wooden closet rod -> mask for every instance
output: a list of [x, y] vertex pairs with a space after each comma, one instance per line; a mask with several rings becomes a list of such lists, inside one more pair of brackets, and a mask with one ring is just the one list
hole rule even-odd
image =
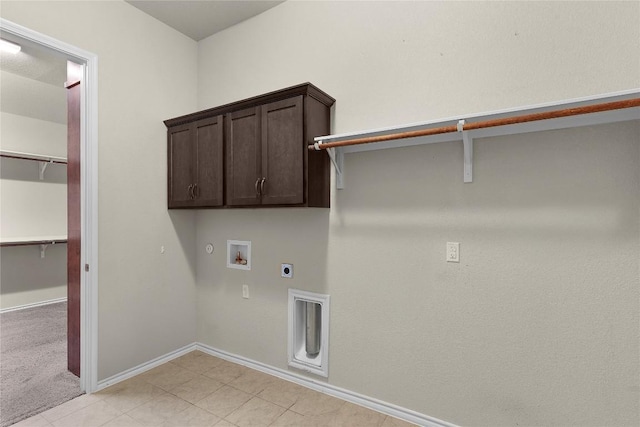
[[380, 142], [399, 139], [436, 135], [461, 131], [466, 131], [521, 123], [593, 113], [630, 108], [640, 106], [640, 98], [636, 98], [627, 100], [611, 102], [545, 112], [510, 117], [469, 123], [464, 123], [460, 130], [457, 125], [445, 126], [434, 128], [367, 137], [351, 139], [333, 142], [321, 143], [307, 146], [309, 150], [317, 150], [363, 144]]

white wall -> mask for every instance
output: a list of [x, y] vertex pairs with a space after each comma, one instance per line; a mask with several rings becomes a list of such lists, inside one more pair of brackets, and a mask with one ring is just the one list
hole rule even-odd
[[[98, 378], [104, 379], [195, 341], [195, 238], [194, 215], [190, 212], [168, 212], [166, 208], [166, 129], [162, 120], [193, 111], [196, 107], [197, 51], [196, 43], [122, 1], [50, 2], [46, 1], [26, 2], [3, 1], [0, 13], [3, 18], [97, 54], [99, 63], [99, 106], [99, 225], [99, 335]], [[165, 245], [166, 253], [160, 254], [160, 245]]]
[[[336, 98], [334, 132], [343, 132], [640, 87], [638, 3], [518, 2], [466, 3], [436, 2], [289, 2], [197, 44], [122, 2], [2, 2], [1, 17], [93, 52], [99, 55], [99, 257], [99, 378], [106, 378], [197, 340], [280, 368], [286, 368], [286, 288], [293, 287], [332, 294], [330, 383], [462, 425], [638, 425], [638, 412], [640, 200], [639, 125], [604, 126], [476, 141], [474, 184], [461, 184], [462, 150], [456, 143], [347, 155], [347, 189], [334, 193], [332, 209], [238, 210], [187, 212], [166, 211], [166, 132], [161, 120], [306, 81], [311, 81]], [[248, 272], [224, 268], [224, 242], [230, 238], [253, 241], [253, 269]], [[445, 241], [461, 241], [461, 264], [443, 263]], [[294, 263], [294, 280], [279, 278], [279, 263]], [[241, 299], [241, 284], [250, 284], [251, 299]], [[206, 241], [216, 244], [213, 256], [203, 252]]]
[[0, 298], [0, 309], [6, 309], [55, 300], [67, 297], [67, 246], [63, 244], [47, 245], [45, 258], [40, 258], [40, 246], [26, 246], [4, 247], [0, 249], [0, 259], [1, 263], [0, 272], [1, 291]]
[[[0, 207], [0, 234], [5, 237], [53, 236], [67, 235], [67, 209], [66, 166], [61, 164], [48, 164], [42, 182], [39, 178], [39, 162], [18, 159], [2, 158], [0, 170]], [[1, 126], [0, 133], [0, 147], [5, 150], [47, 155], [66, 157], [66, 125], [7, 113], [0, 113]], [[62, 90], [58, 95], [64, 100], [65, 94]]]
[[[2, 112], [20, 116], [34, 118], [60, 124], [66, 124], [67, 119], [66, 98], [66, 91], [61, 81], [57, 86], [10, 72], [2, 71], [0, 75], [0, 88], [2, 96], [0, 107]], [[66, 143], [62, 155], [66, 152]]]
[[[462, 144], [444, 144], [346, 155], [346, 189], [333, 192], [332, 209], [276, 209], [201, 211], [197, 214], [198, 341], [286, 370], [287, 287], [332, 294], [329, 383], [461, 425], [635, 425], [639, 424], [640, 183], [640, 127], [635, 123], [475, 140], [474, 183], [462, 184]], [[565, 99], [640, 87], [640, 4], [632, 2], [288, 2], [199, 43], [199, 108], [207, 108], [309, 80], [336, 98], [333, 131], [337, 133]], [[226, 239], [252, 240], [252, 270], [248, 272], [224, 268]], [[446, 241], [461, 242], [461, 263], [443, 262]], [[294, 279], [279, 278], [279, 263], [294, 263]], [[251, 299], [241, 299], [241, 284], [250, 285]], [[207, 241], [217, 246], [213, 256], [203, 251]]]
[[[67, 153], [67, 129], [66, 124], [57, 123], [50, 121], [36, 119], [28, 116], [4, 112], [0, 112], [0, 122], [3, 126], [0, 130], [0, 143], [3, 150], [28, 152], [29, 153], [38, 153], [60, 157], [66, 157]], [[62, 108], [66, 109], [66, 95], [63, 88], [57, 94], [62, 97]], [[3, 109], [6, 104], [4, 97], [5, 92], [1, 92], [3, 96], [2, 101]], [[9, 73], [4, 73], [2, 78], [5, 83], [5, 75]], [[51, 105], [48, 101], [43, 103]]]
[[[43, 180], [39, 179], [39, 162], [6, 158], [0, 158], [0, 234], [3, 238], [22, 237], [67, 236], [67, 193], [66, 166], [59, 164], [50, 164], [46, 169]], [[3, 71], [0, 75], [1, 94], [0, 113], [0, 149], [5, 150], [66, 157], [66, 124], [38, 119], [28, 116], [34, 113], [39, 114], [46, 109], [62, 109], [62, 114], [56, 114], [64, 123], [66, 116], [66, 96], [64, 88], [51, 85]], [[49, 247], [43, 260], [38, 246], [20, 247], [3, 247], [0, 251], [0, 308], [5, 309], [67, 297], [66, 245], [60, 245], [54, 249]]]

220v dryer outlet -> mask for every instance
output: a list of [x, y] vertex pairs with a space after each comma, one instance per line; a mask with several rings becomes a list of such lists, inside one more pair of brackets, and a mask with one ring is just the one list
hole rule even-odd
[[291, 264], [281, 264], [281, 277], [286, 278], [292, 278], [293, 274], [293, 265]]

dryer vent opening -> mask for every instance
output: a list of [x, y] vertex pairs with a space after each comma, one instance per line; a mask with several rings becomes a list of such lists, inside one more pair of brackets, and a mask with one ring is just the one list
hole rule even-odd
[[329, 295], [317, 294], [299, 290], [289, 289], [289, 317], [288, 362], [290, 366], [309, 372], [326, 377], [328, 376], [328, 357]]
[[307, 356], [314, 357], [319, 354], [321, 345], [321, 321], [322, 315], [321, 304], [313, 302], [305, 302], [305, 313], [306, 323], [305, 328], [306, 332], [305, 341], [305, 347]]

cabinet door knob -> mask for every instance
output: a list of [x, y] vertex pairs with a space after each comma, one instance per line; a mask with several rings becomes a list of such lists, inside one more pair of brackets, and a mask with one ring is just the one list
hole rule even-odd
[[259, 197], [261, 195], [260, 190], [258, 186], [261, 180], [261, 178], [258, 178], [255, 183], [256, 196], [257, 195]]
[[193, 190], [193, 184], [190, 184], [188, 187], [188, 194], [190, 199], [194, 199]]
[[264, 184], [266, 180], [266, 179], [264, 176], [261, 180], [260, 185], [260, 194], [263, 195], [264, 195]]

